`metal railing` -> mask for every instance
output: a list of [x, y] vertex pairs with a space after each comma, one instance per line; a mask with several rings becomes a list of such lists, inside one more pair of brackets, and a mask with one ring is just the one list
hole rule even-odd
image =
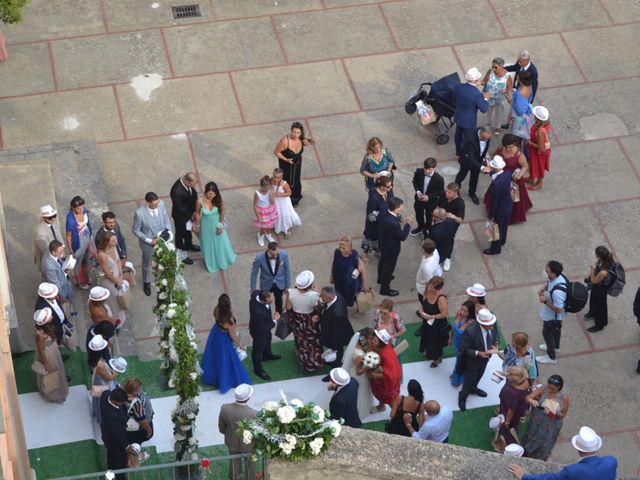
[[[116, 480], [124, 479], [129, 480], [205, 480], [229, 479], [229, 470], [233, 461], [236, 466], [237, 478], [244, 480], [254, 480], [259, 476], [266, 480], [267, 465], [264, 456], [257, 456], [252, 453], [243, 453], [195, 460], [137, 467], [117, 470], [113, 470]], [[105, 480], [105, 471], [57, 478], [51, 480]]]

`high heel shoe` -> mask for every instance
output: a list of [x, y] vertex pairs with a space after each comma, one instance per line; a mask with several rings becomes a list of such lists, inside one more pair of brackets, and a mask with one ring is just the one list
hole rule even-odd
[[544, 181], [540, 180], [538, 182], [528, 185], [525, 187], [529, 190], [538, 190], [542, 188], [543, 186], [543, 182]]

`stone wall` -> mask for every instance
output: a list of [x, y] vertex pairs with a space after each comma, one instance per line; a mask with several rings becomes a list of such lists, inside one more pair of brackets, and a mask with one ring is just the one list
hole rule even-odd
[[562, 465], [523, 458], [516, 459], [491, 452], [457, 446], [417, 440], [399, 436], [359, 429], [343, 428], [342, 434], [333, 442], [329, 451], [318, 458], [307, 462], [296, 463], [279, 461], [269, 461], [269, 480], [326, 480], [330, 479], [351, 480], [511, 480], [515, 478], [507, 471], [507, 464], [517, 462], [533, 473], [555, 472], [561, 469]]

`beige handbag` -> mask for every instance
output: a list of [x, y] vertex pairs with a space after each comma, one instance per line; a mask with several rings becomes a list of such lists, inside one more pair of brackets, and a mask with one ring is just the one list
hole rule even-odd
[[372, 289], [370, 288], [366, 291], [360, 292], [357, 296], [356, 301], [359, 313], [365, 313], [370, 310], [373, 306], [375, 302], [375, 295]]
[[495, 241], [500, 240], [500, 235], [499, 228], [498, 224], [492, 221], [487, 221], [485, 224], [485, 232], [489, 241]]
[[60, 388], [60, 372], [61, 371], [58, 370], [48, 373], [43, 376], [43, 381], [42, 386], [44, 394], [47, 394], [59, 388]]
[[511, 197], [513, 202], [515, 203], [520, 202], [520, 193], [518, 185], [515, 181], [511, 181]]

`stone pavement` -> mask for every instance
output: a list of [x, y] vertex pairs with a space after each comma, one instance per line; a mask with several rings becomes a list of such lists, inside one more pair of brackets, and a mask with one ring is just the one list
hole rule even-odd
[[[202, 18], [172, 21], [169, 3], [137, 0], [31, 0], [22, 25], [3, 27], [11, 58], [0, 65], [0, 148], [9, 149], [95, 139], [108, 200], [127, 233], [135, 209], [148, 189], [166, 197], [174, 180], [189, 169], [199, 172], [201, 184], [213, 179], [221, 185], [229, 217], [229, 232], [239, 262], [224, 273], [209, 275], [199, 261], [186, 272], [194, 301], [193, 318], [202, 340], [206, 339], [215, 298], [224, 291], [231, 293], [239, 320], [246, 325], [248, 272], [258, 248], [252, 223], [251, 197], [259, 178], [274, 167], [273, 147], [293, 121], [301, 121], [318, 145], [305, 150], [303, 173], [304, 198], [299, 209], [304, 224], [282, 245], [289, 250], [295, 272], [310, 267], [321, 284], [328, 281], [330, 259], [338, 237], [347, 233], [360, 243], [365, 198], [359, 168], [367, 138], [378, 135], [393, 152], [399, 166], [395, 192], [410, 202], [412, 170], [427, 156], [435, 156], [446, 181], [451, 181], [457, 169], [452, 143], [436, 146], [432, 126], [425, 130], [403, 112], [403, 103], [419, 83], [474, 66], [485, 70], [496, 55], [513, 62], [519, 50], [527, 47], [540, 73], [540, 90], [535, 100], [551, 109], [553, 155], [544, 189], [533, 193], [528, 223], [510, 228], [508, 245], [500, 257], [482, 257], [484, 211], [467, 201], [467, 220], [458, 233], [451, 271], [445, 277], [452, 312], [463, 298], [464, 287], [479, 280], [490, 289], [489, 302], [506, 332], [528, 330], [534, 346], [542, 341], [535, 290], [541, 287], [544, 264], [550, 258], [561, 260], [569, 277], [582, 279], [598, 244], [608, 245], [626, 267], [629, 283], [622, 297], [610, 300], [610, 327], [590, 336], [580, 315], [570, 316], [564, 324], [563, 352], [557, 367], [542, 366], [543, 378], [556, 371], [565, 377], [572, 405], [553, 459], [569, 463], [575, 458], [567, 438], [583, 424], [590, 424], [605, 436], [604, 452], [617, 454], [624, 474], [636, 472], [640, 442], [638, 375], [633, 371], [640, 352], [639, 331], [631, 312], [631, 302], [640, 278], [640, 246], [636, 218], [640, 209], [640, 163], [634, 154], [640, 149], [640, 98], [634, 85], [640, 74], [640, 6], [635, 0], [540, 0], [536, 5], [520, 0], [389, 0], [200, 0]], [[419, 254], [416, 238], [405, 243], [393, 285], [400, 290], [399, 311], [410, 321], [416, 306], [413, 282]], [[151, 312], [151, 301], [137, 291], [131, 325], [140, 357], [153, 358], [157, 348], [157, 332]], [[25, 218], [22, 228], [30, 230], [36, 211], [25, 204], [7, 205]], [[131, 234], [129, 250], [137, 263], [141, 254]], [[135, 76], [142, 83], [136, 90], [130, 84]], [[372, 260], [368, 275], [375, 273], [376, 260]]]

